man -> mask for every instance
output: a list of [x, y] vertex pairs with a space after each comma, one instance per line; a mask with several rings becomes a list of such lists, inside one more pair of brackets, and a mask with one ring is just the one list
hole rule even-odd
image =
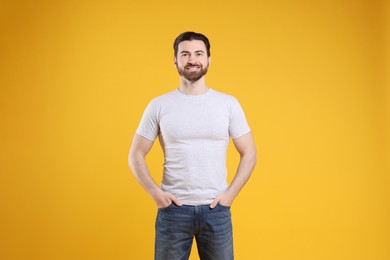
[[[233, 201], [250, 176], [256, 161], [256, 151], [252, 135], [240, 105], [234, 97], [214, 90], [207, 87], [205, 78], [210, 62], [210, 43], [206, 36], [192, 32], [185, 32], [178, 36], [174, 43], [174, 61], [180, 76], [180, 85], [178, 89], [156, 98], [150, 102], [144, 113], [131, 145], [129, 156], [129, 165], [137, 179], [154, 200], [158, 208], [156, 223], [155, 260], [177, 260], [188, 259], [194, 236], [196, 240], [199, 254], [201, 260], [228, 260], [234, 258], [230, 207]], [[158, 135], [164, 154], [164, 169], [161, 187], [157, 186], [149, 172], [145, 159]], [[234, 178], [230, 186], [227, 185], [226, 150], [231, 136], [235, 146], [240, 155], [240, 161]]]

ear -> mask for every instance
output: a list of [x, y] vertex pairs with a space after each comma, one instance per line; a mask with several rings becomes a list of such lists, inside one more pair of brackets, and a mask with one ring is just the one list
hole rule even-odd
[[211, 57], [209, 55], [208, 60], [209, 67], [211, 64]]
[[174, 59], [174, 66], [177, 67], [177, 60], [175, 56]]

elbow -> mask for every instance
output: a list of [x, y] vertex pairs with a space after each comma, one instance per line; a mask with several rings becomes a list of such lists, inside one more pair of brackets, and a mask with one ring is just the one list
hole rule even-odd
[[130, 169], [133, 173], [136, 176], [137, 168], [139, 168], [140, 161], [139, 156], [135, 153], [131, 151], [130, 152], [128, 156], [128, 165]]
[[249, 160], [252, 168], [254, 168], [257, 162], [257, 154], [255, 151], [252, 156], [251, 156]]
[[253, 169], [255, 166], [257, 162], [257, 154], [255, 150], [249, 153], [245, 153], [247, 154], [242, 155], [242, 159], [249, 167], [249, 168]]

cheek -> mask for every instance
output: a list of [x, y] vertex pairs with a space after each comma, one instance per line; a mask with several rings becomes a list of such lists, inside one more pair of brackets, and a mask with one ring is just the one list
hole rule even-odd
[[187, 63], [187, 59], [183, 58], [181, 60], [180, 58], [177, 62], [177, 65], [180, 66], [182, 66], [186, 64]]

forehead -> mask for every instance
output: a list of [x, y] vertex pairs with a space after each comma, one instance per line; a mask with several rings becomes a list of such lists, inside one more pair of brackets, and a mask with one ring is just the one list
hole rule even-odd
[[206, 52], [206, 47], [203, 41], [199, 40], [193, 40], [189, 41], [183, 41], [179, 43], [178, 47], [178, 51], [179, 53], [182, 51], [196, 51], [201, 50], [205, 52]]

